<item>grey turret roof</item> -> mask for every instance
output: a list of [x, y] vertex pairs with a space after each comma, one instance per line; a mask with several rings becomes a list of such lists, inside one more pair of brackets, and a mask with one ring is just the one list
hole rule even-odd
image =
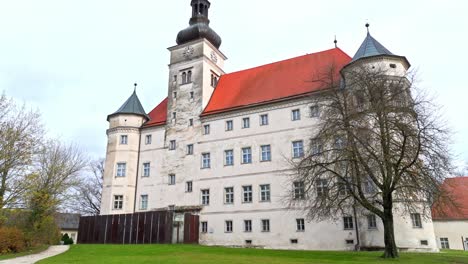
[[131, 114], [143, 116], [149, 120], [149, 119], [135, 91], [132, 94], [120, 108], [115, 112], [108, 116], [108, 121], [111, 116], [114, 116], [120, 114]]
[[371, 33], [367, 33], [367, 35], [365, 39], [351, 61], [355, 61], [362, 58], [375, 56], [382, 55], [389, 55], [393, 56], [394, 54], [392, 53], [380, 43], [369, 34]]

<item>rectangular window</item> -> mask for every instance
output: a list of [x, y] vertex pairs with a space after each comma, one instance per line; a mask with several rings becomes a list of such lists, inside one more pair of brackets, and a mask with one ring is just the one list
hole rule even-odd
[[252, 203], [253, 197], [252, 190], [252, 186], [250, 185], [248, 186], [243, 186], [243, 203]]
[[176, 99], [177, 97], [177, 92], [173, 92], [173, 98]]
[[344, 241], [347, 243], [345, 244], [350, 245], [354, 245], [354, 240], [352, 239], [348, 239]]
[[260, 116], [260, 126], [265, 126], [269, 124], [268, 115], [269, 114], [263, 114], [261, 115]]
[[193, 182], [191, 181], [187, 181], [186, 184], [186, 192], [191, 193], [193, 190]]
[[271, 161], [271, 146], [269, 145], [262, 145], [261, 148], [261, 161]]
[[318, 139], [312, 139], [311, 142], [311, 149], [312, 155], [320, 155], [322, 152], [322, 144], [320, 140]]
[[174, 174], [170, 174], [168, 177], [168, 184], [171, 185], [175, 185], [176, 183], [176, 175]]
[[252, 156], [251, 147], [245, 147], [247, 148], [242, 148], [242, 164], [247, 164], [252, 163]]
[[205, 222], [201, 222], [201, 233], [207, 233], [208, 231], [208, 222], [204, 221]]
[[370, 194], [374, 194], [376, 190], [375, 189], [374, 182], [373, 184], [372, 179], [367, 179], [367, 180], [363, 182], [364, 188], [365, 193]]
[[210, 134], [210, 125], [204, 125], [203, 128], [203, 134], [206, 135]]
[[210, 201], [210, 193], [209, 189], [204, 189], [206, 190], [201, 190], [202, 205], [209, 205]]
[[300, 141], [296, 141], [292, 142], [293, 154], [293, 158], [300, 158], [304, 156], [304, 151], [303, 142], [301, 139]]
[[194, 92], [190, 92], [190, 99], [194, 99]]
[[310, 108], [310, 117], [313, 118], [319, 117], [319, 107], [316, 105], [312, 106]]
[[172, 119], [175, 120], [177, 116], [177, 114], [178, 113], [174, 112], [172, 114]]
[[152, 144], [152, 135], [146, 135], [145, 140], [145, 144], [148, 145]]
[[114, 199], [113, 208], [115, 210], [119, 210], [123, 209], [123, 195], [114, 195]]
[[428, 240], [420, 240], [420, 245], [424, 246], [428, 246]]
[[345, 148], [345, 141], [343, 137], [341, 136], [337, 136], [335, 137], [334, 146], [336, 150], [341, 150]]
[[234, 202], [234, 188], [232, 187], [228, 187], [226, 188], [225, 189], [225, 198], [224, 203], [227, 204], [233, 204]]
[[292, 120], [295, 121], [300, 120], [300, 111], [299, 109], [295, 109], [293, 110], [292, 111]]
[[226, 121], [226, 131], [232, 131], [233, 129], [233, 120], [230, 120]]
[[116, 177], [125, 177], [126, 175], [126, 163], [117, 163]]
[[305, 198], [305, 193], [304, 182], [300, 181], [298, 181], [293, 183], [293, 198], [297, 200], [301, 200]]
[[449, 242], [448, 238], [440, 238], [440, 242], [442, 250], [443, 249], [450, 249]]
[[343, 216], [344, 229], [347, 230], [352, 230], [354, 228], [353, 217], [349, 216], [345, 216], [344, 218]]
[[270, 185], [268, 184], [263, 184], [265, 185], [260, 185], [260, 201], [265, 202], [270, 201], [271, 195], [270, 189]]
[[225, 232], [228, 233], [232, 233], [233, 231], [233, 224], [232, 220], [229, 220], [225, 221]]
[[250, 118], [246, 117], [248, 118], [243, 118], [242, 121], [242, 128], [249, 128], [250, 126]]
[[261, 227], [262, 232], [270, 232], [270, 220], [266, 219], [262, 219], [264, 220], [261, 220]]
[[244, 232], [252, 232], [252, 221], [250, 220], [244, 220]]
[[194, 146], [193, 144], [189, 144], [188, 146], [187, 144], [187, 155], [193, 155], [194, 151]]
[[318, 179], [316, 180], [316, 184], [317, 196], [319, 197], [323, 197], [327, 196], [328, 192], [328, 181], [325, 179]]
[[192, 127], [193, 125], [193, 119], [189, 119], [189, 126]]
[[298, 232], [302, 232], [305, 231], [305, 220], [302, 218], [298, 219], [296, 219], [296, 229]]
[[210, 168], [211, 162], [210, 157], [210, 153], [203, 153], [202, 156], [202, 167], [203, 169]]
[[418, 213], [412, 213], [411, 216], [412, 224], [414, 228], [422, 228], [421, 215]]
[[234, 163], [234, 157], [233, 150], [226, 150], [225, 153], [225, 166], [232, 166]]
[[140, 198], [140, 210], [147, 210], [148, 206], [148, 195], [141, 195]]
[[372, 214], [373, 215], [368, 215], [367, 218], [368, 225], [368, 229], [377, 229], [377, 225], [376, 216]]
[[344, 179], [338, 179], [338, 194], [341, 196], [348, 196], [350, 193], [350, 187], [348, 183], [348, 181], [351, 179], [347, 178], [346, 180]]
[[170, 140], [169, 149], [170, 150], [175, 150], [176, 148], [176, 140]]
[[123, 145], [127, 145], [128, 143], [128, 135], [121, 135], [120, 138], [120, 144]]
[[148, 162], [144, 163], [143, 164], [143, 175], [141, 176], [145, 177], [149, 177], [150, 175], [150, 163]]

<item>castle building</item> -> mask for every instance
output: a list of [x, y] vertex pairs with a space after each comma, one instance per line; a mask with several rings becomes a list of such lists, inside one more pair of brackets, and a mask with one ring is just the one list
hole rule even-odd
[[[177, 45], [169, 48], [170, 56], [167, 98], [148, 113], [143, 108], [135, 92], [116, 112], [108, 116], [109, 126], [101, 214], [120, 214], [149, 211], [164, 208], [196, 211], [200, 218], [200, 243], [207, 245], [261, 246], [267, 248], [336, 250], [352, 250], [358, 242], [362, 247], [383, 247], [383, 226], [378, 217], [368, 213], [338, 216], [336, 221], [310, 222], [301, 208], [291, 208], [286, 201], [292, 191], [299, 199], [304, 191], [300, 184], [291, 182], [291, 160], [300, 159], [309, 147], [308, 143], [320, 116], [320, 108], [309, 99], [321, 90], [321, 84], [306, 81], [331, 64], [340, 69], [366, 63], [381, 63], [389, 66], [389, 74], [404, 75], [410, 65], [405, 57], [394, 55], [368, 33], [355, 56], [351, 57], [338, 48], [331, 49], [232, 73], [225, 73], [223, 69], [227, 57], [220, 51], [221, 38], [210, 26], [209, 14], [210, 4], [209, 0], [191, 0], [192, 16], [188, 27], [177, 34]], [[431, 251], [437, 248], [432, 221], [416, 212], [410, 215], [395, 214], [396, 243], [400, 248]]]

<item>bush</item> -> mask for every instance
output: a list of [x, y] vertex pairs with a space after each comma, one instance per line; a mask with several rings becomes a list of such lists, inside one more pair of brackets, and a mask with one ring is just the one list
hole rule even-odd
[[26, 249], [26, 239], [24, 234], [20, 229], [13, 227], [4, 227], [0, 228], [0, 254], [15, 253], [22, 251]]
[[67, 233], [66, 233], [62, 236], [61, 241], [63, 241], [64, 245], [72, 245], [74, 243], [73, 239], [69, 237]]

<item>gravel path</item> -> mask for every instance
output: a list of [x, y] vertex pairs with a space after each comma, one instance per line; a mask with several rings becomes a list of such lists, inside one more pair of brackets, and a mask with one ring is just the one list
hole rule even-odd
[[24, 256], [6, 260], [0, 261], [0, 264], [32, 264], [40, 260], [54, 256], [62, 253], [68, 250], [70, 246], [66, 245], [61, 245], [59, 246], [51, 246], [46, 250], [40, 253]]

